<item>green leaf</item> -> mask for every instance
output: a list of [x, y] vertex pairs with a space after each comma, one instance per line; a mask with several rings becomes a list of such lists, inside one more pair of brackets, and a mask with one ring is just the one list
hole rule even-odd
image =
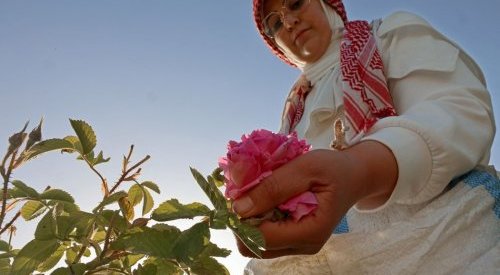
[[10, 268], [11, 270], [10, 259], [8, 258], [4, 258], [0, 259], [0, 274], [9, 274]]
[[174, 252], [177, 259], [185, 263], [190, 263], [204, 250], [205, 246], [209, 243], [210, 235], [208, 224], [204, 222], [201, 222], [196, 224], [187, 230], [182, 232], [181, 236], [176, 240], [174, 248]]
[[206, 257], [226, 257], [230, 255], [231, 253], [231, 251], [227, 249], [221, 248], [220, 248], [215, 244], [210, 242], [204, 249], [202, 253], [200, 255], [201, 258]]
[[9, 251], [11, 252], [0, 253], [0, 259], [11, 258], [16, 256], [17, 254], [17, 253], [13, 251]]
[[76, 258], [78, 252], [78, 248], [77, 248], [74, 246], [66, 248], [66, 257], [65, 259], [68, 264], [68, 262], [70, 263], [74, 262], [74, 261]]
[[114, 193], [104, 199], [103, 200], [93, 211], [94, 213], [99, 209], [107, 205], [117, 202], [120, 198], [125, 197], [128, 195], [127, 192], [123, 191], [119, 191], [119, 192]]
[[151, 256], [170, 258], [173, 258], [173, 254], [172, 250], [174, 246], [174, 242], [180, 236], [180, 230], [175, 227], [163, 225], [161, 229], [159, 228], [137, 227], [133, 228], [127, 232], [120, 235], [111, 245], [111, 249], [118, 250], [123, 250], [138, 254], [143, 254]]
[[[181, 268], [178, 265], [167, 259], [158, 258], [154, 257], [150, 257], [144, 261], [143, 266], [138, 268], [137, 271], [134, 275], [141, 275], [162, 274], [177, 275], [181, 275], [185, 274]], [[155, 271], [151, 273], [151, 271]]]
[[150, 212], [151, 210], [154, 206], [154, 202], [153, 198], [148, 190], [144, 188], [142, 188], [143, 193], [144, 197], [144, 200], [142, 214], [143, 216]]
[[44, 213], [47, 208], [41, 203], [42, 202], [30, 200], [23, 205], [21, 209], [21, 216], [27, 221], [28, 221], [35, 218]]
[[72, 152], [74, 150], [83, 154], [83, 149], [80, 141], [77, 136], [66, 136], [64, 139], [72, 144], [72, 148], [68, 149], [70, 151], [68, 152]]
[[123, 215], [128, 221], [133, 220], [135, 215], [133, 206], [130, 202], [127, 197], [123, 197], [119, 199], [119, 205]]
[[[9, 188], [7, 192], [8, 196], [8, 199], [21, 198], [27, 197], [28, 195], [24, 192], [19, 189], [20, 188], [14, 187], [13, 188]], [[0, 202], [2, 199], [3, 198], [0, 198]]]
[[62, 139], [49, 139], [40, 142], [32, 146], [29, 150], [25, 151], [22, 156], [24, 160], [28, 160], [33, 158], [43, 153], [44, 153], [55, 150], [74, 150], [73, 144], [66, 140]]
[[113, 220], [113, 228], [120, 232], [124, 232], [126, 231], [128, 226], [127, 222], [124, 217], [121, 216], [118, 211], [107, 210], [103, 210], [97, 217], [97, 221], [100, 226], [108, 227], [111, 223], [112, 218]]
[[84, 257], [88, 257], [91, 256], [91, 252], [89, 248], [86, 248], [83, 255]]
[[168, 221], [178, 219], [187, 218], [191, 219], [198, 216], [205, 216], [210, 213], [210, 209], [206, 206], [202, 204], [197, 202], [186, 205], [181, 204], [177, 199], [171, 199], [160, 204], [160, 206], [153, 211], [151, 218], [157, 221]]
[[36, 270], [40, 272], [45, 272], [52, 269], [55, 265], [59, 262], [63, 255], [66, 247], [62, 243], [52, 254], [49, 258], [44, 261], [39, 265], [38, 266]]
[[142, 200], [143, 198], [143, 192], [141, 186], [137, 184], [135, 184], [131, 186], [128, 192], [128, 198], [129, 200], [132, 204], [134, 206], [138, 205]]
[[67, 216], [63, 215], [57, 216], [56, 221], [56, 225], [57, 230], [56, 234], [58, 239], [67, 239], [72, 232], [76, 226], [76, 224], [80, 222], [80, 220], [72, 214], [73, 215]]
[[212, 258], [206, 257], [205, 258], [201, 258], [194, 262], [190, 267], [191, 267], [191, 271], [195, 274], [212, 275], [230, 275], [229, 271], [221, 264], [216, 260]]
[[145, 257], [145, 255], [141, 254], [132, 254], [125, 256], [123, 259], [123, 264], [127, 267], [131, 267], [133, 266], [139, 261]]
[[0, 251], [9, 251], [11, 250], [11, 246], [6, 242], [2, 240], [0, 240]]
[[211, 176], [214, 181], [214, 182], [217, 187], [222, 187], [224, 184], [225, 177], [221, 174], [223, 170], [219, 167], [218, 167], [212, 172]]
[[48, 259], [60, 246], [57, 240], [54, 239], [50, 240], [37, 240], [35, 239], [26, 244], [19, 252], [15, 258], [11, 270], [11, 274], [22, 275], [28, 275], [32, 273], [40, 264]]
[[262, 251], [265, 247], [265, 241], [261, 231], [257, 228], [239, 221], [238, 217], [234, 214], [231, 213], [230, 218], [230, 224], [232, 224], [231, 228], [237, 237], [242, 241], [245, 246], [257, 256], [260, 257], [262, 256]]
[[106, 231], [102, 230], [99, 230], [95, 232], [93, 236], [93, 241], [97, 242], [98, 243], [104, 241], [106, 237]]
[[215, 210], [210, 213], [210, 228], [215, 229], [226, 229], [229, 222], [229, 212], [226, 210]]
[[97, 157], [92, 160], [92, 164], [95, 165], [102, 163], [108, 162], [110, 159], [110, 157], [106, 158], [103, 157], [103, 153], [104, 152], [100, 151]]
[[72, 213], [80, 210], [79, 206], [74, 203], [64, 201], [56, 200], [51, 200], [47, 202], [48, 205], [55, 206], [62, 208], [65, 212], [70, 213]]
[[39, 222], [35, 231], [35, 239], [40, 240], [48, 240], [55, 239], [57, 234], [57, 227], [56, 218], [52, 211], [48, 211], [46, 215]]
[[[108, 264], [108, 268], [113, 269], [122, 269], [123, 267], [123, 263], [118, 259], [112, 261]], [[113, 270], [108, 270], [106, 273], [106, 275], [120, 275], [124, 273], [118, 273]]]
[[84, 121], [80, 120], [74, 120], [70, 119], [70, 121], [71, 125], [75, 132], [82, 146], [84, 156], [85, 155], [89, 153], [95, 148], [97, 142], [95, 134], [91, 126]]
[[72, 196], [68, 193], [62, 190], [56, 189], [47, 189], [49, 190], [44, 191], [40, 196], [41, 199], [45, 199], [62, 201], [66, 202], [73, 203], [75, 202]]
[[141, 185], [150, 189], [154, 191], [158, 194], [160, 194], [160, 190], [158, 186], [154, 182], [150, 181], [145, 181], [141, 183]]
[[78, 264], [73, 264], [71, 265], [71, 269], [67, 267], [64, 267], [58, 268], [51, 273], [51, 275], [70, 275], [68, 274], [77, 275], [83, 275], [86, 270], [86, 265], [82, 263], [76, 263]]
[[22, 192], [24, 192], [27, 196], [28, 197], [35, 198], [39, 198], [40, 195], [39, 194], [36, 190], [28, 186], [21, 181], [17, 180], [15, 180], [11, 182], [11, 183]]
[[192, 174], [195, 179], [199, 185], [208, 197], [216, 209], [218, 210], [222, 209], [226, 210], [227, 208], [227, 202], [225, 198], [221, 192], [213, 182], [208, 182], [196, 169], [192, 168], [190, 168]]
[[[94, 152], [92, 151], [85, 155], [85, 157], [89, 163], [93, 166], [97, 165], [98, 164], [107, 162], [111, 159], [109, 157], [105, 159], [103, 156], [103, 152], [101, 150], [97, 157], [94, 157]], [[84, 157], [80, 156], [76, 159], [83, 160], [83, 158]]]

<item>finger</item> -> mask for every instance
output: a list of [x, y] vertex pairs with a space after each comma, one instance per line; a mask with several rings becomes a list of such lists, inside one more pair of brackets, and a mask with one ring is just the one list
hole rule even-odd
[[259, 184], [249, 191], [242, 197], [233, 202], [233, 209], [243, 218], [255, 216], [272, 210], [276, 206], [286, 201], [290, 198], [306, 191], [310, 188], [309, 182], [308, 178], [304, 176], [305, 167], [304, 166], [304, 162], [301, 156], [273, 171], [271, 175], [262, 180]]
[[339, 218], [331, 217], [336, 215], [328, 211], [328, 214], [324, 212], [325, 208], [318, 208], [314, 214], [304, 217], [298, 222], [291, 220], [286, 220], [278, 222], [265, 222], [260, 225], [259, 228], [263, 235], [266, 243], [266, 250], [279, 250], [291, 248], [298, 248], [302, 249], [319, 248], [323, 245], [330, 236], [336, 224], [341, 219]]
[[237, 243], [238, 249], [241, 255], [245, 257], [260, 259], [258, 258], [266, 259], [270, 259], [284, 256], [293, 255], [309, 255], [317, 253], [318, 251], [317, 249], [305, 248], [299, 249], [295, 248], [291, 248], [276, 250], [267, 250], [261, 252], [261, 257], [255, 254], [249, 249], [237, 238]]

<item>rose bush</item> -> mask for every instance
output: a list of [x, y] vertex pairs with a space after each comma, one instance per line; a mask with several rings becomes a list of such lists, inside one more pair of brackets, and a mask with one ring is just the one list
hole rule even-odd
[[[230, 141], [228, 145], [228, 150], [227, 154], [219, 159], [219, 167], [224, 171], [225, 185], [225, 196], [230, 199], [235, 200], [260, 183], [266, 177], [272, 174], [272, 171], [295, 158], [309, 151], [310, 147], [304, 140], [299, 140], [295, 133], [287, 135], [272, 132], [267, 130], [262, 129], [253, 131], [250, 135], [243, 135], [240, 142]], [[305, 192], [280, 205], [279, 209], [290, 215], [293, 219], [297, 221], [304, 216], [309, 214], [317, 208], [317, 202], [316, 198], [312, 192]]]

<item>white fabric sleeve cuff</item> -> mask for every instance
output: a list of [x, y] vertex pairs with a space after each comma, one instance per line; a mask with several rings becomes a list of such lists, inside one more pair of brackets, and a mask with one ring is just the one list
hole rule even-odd
[[409, 203], [412, 197], [419, 193], [428, 182], [432, 171], [432, 156], [424, 139], [416, 133], [407, 129], [400, 127], [387, 127], [371, 133], [361, 140], [372, 140], [380, 142], [389, 148], [394, 155], [398, 166], [398, 177], [396, 185], [389, 199], [382, 205], [373, 209], [361, 209], [356, 206], [354, 207], [357, 211], [365, 213], [376, 212], [382, 210], [392, 203]]

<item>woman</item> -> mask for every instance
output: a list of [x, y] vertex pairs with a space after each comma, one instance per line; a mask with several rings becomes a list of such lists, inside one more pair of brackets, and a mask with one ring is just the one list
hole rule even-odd
[[[341, 0], [254, 0], [254, 16], [259, 32], [274, 54], [287, 63], [300, 69], [302, 75], [292, 89], [285, 104], [281, 132], [295, 131], [316, 149], [281, 167], [243, 197], [234, 202], [234, 210], [243, 217], [251, 217], [264, 213], [293, 196], [308, 190], [316, 194], [319, 206], [315, 213], [298, 221], [265, 222], [259, 227], [266, 239], [265, 260], [252, 260], [245, 270], [250, 274], [374, 274], [451, 273], [492, 274], [500, 272], [500, 204], [499, 200], [500, 184], [494, 169], [488, 167], [489, 153], [495, 131], [491, 103], [482, 72], [468, 55], [418, 16], [401, 12], [371, 23], [361, 21], [349, 22]], [[244, 246], [239, 245], [242, 255], [253, 256]]]

